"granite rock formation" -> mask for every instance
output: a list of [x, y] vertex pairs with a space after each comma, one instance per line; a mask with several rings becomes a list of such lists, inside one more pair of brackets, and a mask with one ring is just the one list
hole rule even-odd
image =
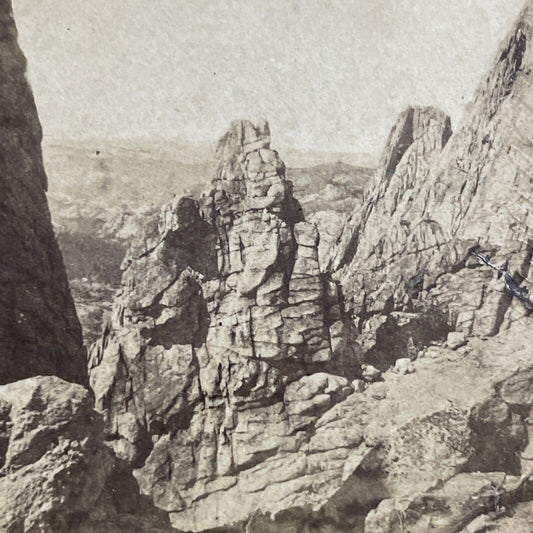
[[0, 304], [0, 385], [35, 375], [54, 374], [73, 382], [86, 383], [87, 379], [85, 351], [82, 346], [81, 330], [69, 289], [64, 266], [53, 232], [45, 194], [47, 182], [43, 166], [41, 150], [41, 129], [31, 91], [25, 76], [26, 61], [17, 43], [17, 33], [9, 0], [1, 0], [0, 5], [0, 107], [1, 111], [0, 132], [0, 187], [2, 199], [0, 207], [0, 280], [2, 297]]
[[527, 280], [532, 252], [531, 186], [530, 167], [532, 153], [529, 145], [532, 53], [530, 44], [533, 18], [532, 5], [528, 2], [515, 27], [499, 52], [495, 65], [481, 85], [460, 128], [450, 137], [449, 121], [443, 114], [431, 108], [409, 109], [401, 116], [390, 137], [363, 212], [346, 225], [330, 267], [341, 284], [351, 315], [362, 320], [361, 331], [373, 317], [411, 311], [426, 306], [439, 308], [450, 327], [466, 334], [495, 334], [522, 312], [511, 300], [493, 274], [469, 256], [473, 248], [488, 252], [495, 262], [506, 267], [520, 283]]
[[[277, 490], [256, 506], [263, 510], [234, 527], [233, 532], [266, 533], [300, 531], [338, 533], [352, 532], [391, 533], [436, 531], [440, 533], [490, 531], [502, 524], [510, 524], [508, 531], [527, 532], [513, 514], [525, 516], [532, 497], [531, 428], [529, 417], [532, 407], [533, 355], [530, 348], [533, 335], [528, 322], [518, 321], [497, 337], [469, 339], [467, 344], [454, 350], [447, 345], [430, 347], [413, 363], [411, 372], [406, 375], [392, 368], [383, 374], [383, 379], [360, 388], [324, 413], [315, 424], [317, 431], [310, 439], [306, 454], [277, 457], [278, 470], [271, 474], [278, 483]], [[230, 490], [219, 496], [219, 507], [241, 499]], [[510, 343], [513, 347], [513, 357], [505, 356]], [[279, 501], [282, 505], [272, 506], [271, 501]], [[213, 512], [218, 509], [212, 497]]]
[[[528, 530], [510, 517], [498, 520], [518, 503], [531, 501], [529, 434], [531, 363], [531, 322], [526, 305], [512, 294], [526, 294], [532, 254], [531, 122], [530, 117], [533, 21], [533, 3], [529, 1], [498, 54], [495, 65], [483, 81], [462, 124], [452, 136], [446, 115], [432, 108], [412, 108], [403, 113], [391, 133], [372, 188], [368, 191], [363, 211], [353, 215], [343, 232], [329, 266], [342, 288], [347, 310], [359, 330], [358, 340], [364, 352], [364, 361], [385, 370], [399, 358], [416, 359], [409, 375], [402, 376], [402, 391], [397, 398], [386, 372], [381, 404], [395, 399], [402, 412], [376, 415], [383, 422], [379, 440], [382, 458], [372, 465], [371, 480], [380, 479], [384, 489], [378, 507], [366, 515], [366, 530], [377, 533], [439, 531], [445, 532], [498, 530], [506, 523], [510, 530]], [[408, 402], [412, 394], [421, 405], [445, 398], [447, 407], [426, 417]], [[427, 371], [435, 357], [440, 378], [433, 382]], [[413, 387], [419, 376], [431, 385], [425, 393]], [[475, 405], [458, 399], [460, 389], [468, 390], [469, 402], [481, 393]], [[406, 414], [413, 422], [399, 429], [396, 421]], [[493, 262], [495, 269], [478, 260], [479, 252]], [[451, 369], [456, 359], [466, 382]], [[493, 383], [483, 384], [483, 373], [487, 372]], [[516, 509], [527, 510], [528, 503], [521, 503]], [[425, 471], [436, 476], [432, 481], [425, 477]], [[510, 292], [510, 279], [517, 286]], [[439, 379], [447, 388], [440, 391]], [[440, 436], [426, 446], [442, 429]]]
[[25, 77], [25, 61], [17, 44], [17, 35], [9, 0], [0, 0], [0, 110], [0, 184], [2, 195], [0, 206], [0, 252], [2, 293], [0, 329], [0, 530], [7, 533], [92, 533], [103, 531], [114, 533], [138, 532], [169, 533], [173, 531], [166, 514], [155, 508], [149, 499], [140, 495], [138, 484], [128, 465], [118, 459], [105, 444], [102, 417], [94, 409], [93, 394], [82, 385], [88, 385], [85, 351], [82, 346], [81, 330], [68, 286], [65, 270], [52, 228], [45, 195], [46, 183], [40, 148], [41, 132], [32, 95]]
[[[153, 495], [156, 504], [170, 513], [175, 525], [183, 528], [214, 527], [221, 518], [216, 513], [206, 517], [199, 507], [212, 505], [210, 496], [234, 487], [252, 495], [249, 506], [242, 506], [245, 516], [257, 500], [259, 490], [277, 491], [275, 484], [259, 489], [249, 483], [254, 468], [276, 469], [268, 458], [295, 452], [306, 446], [318, 415], [352, 392], [350, 380], [358, 374], [357, 347], [335, 283], [319, 272], [316, 226], [305, 222], [277, 152], [271, 149], [268, 123], [234, 122], [218, 146], [219, 165], [210, 193], [197, 200], [185, 196], [163, 207], [159, 221], [131, 249], [124, 262], [123, 285], [115, 304], [113, 318], [90, 355], [90, 378], [98, 408], [105, 412], [109, 442], [118, 455], [138, 469], [136, 473], [143, 491]], [[258, 477], [268, 479], [267, 471]]]
[[[90, 377], [99, 410], [103, 411], [109, 444], [120, 457], [133, 466], [141, 488], [181, 529], [265, 533], [280, 531], [400, 533], [404, 531], [477, 532], [509, 526], [519, 531], [531, 510], [533, 496], [530, 412], [533, 405], [533, 330], [525, 306], [506, 292], [502, 271], [525, 288], [531, 259], [531, 154], [529, 113], [533, 3], [529, 1], [461, 125], [453, 135], [449, 118], [436, 108], [416, 107], [404, 111], [393, 130], [362, 208], [346, 223], [324, 275], [318, 267], [316, 229], [304, 220], [276, 151], [271, 150], [267, 124], [234, 123], [218, 147], [220, 162], [210, 193], [197, 200], [188, 197], [172, 201], [129, 252], [112, 319], [90, 356]], [[502, 268], [493, 269], [479, 263], [473, 251], [481, 252]]]
[[427, 272], [441, 271], [442, 265], [454, 261], [459, 254], [433, 216], [425, 211], [428, 194], [432, 193], [431, 182], [433, 171], [452, 133], [450, 119], [443, 112], [431, 107], [408, 108], [400, 115], [390, 134], [371, 185], [366, 192], [362, 209], [355, 211], [344, 227], [331, 257], [329, 267], [341, 284], [347, 309], [360, 332], [359, 340], [365, 351], [365, 361], [384, 370], [397, 358], [414, 357], [419, 350], [433, 341], [443, 340], [451, 329], [446, 312], [441, 306], [426, 304], [426, 312], [421, 312], [418, 295], [424, 287], [433, 283]]
[[0, 386], [0, 491], [2, 504], [0, 514], [0, 529], [5, 532], [88, 533], [101, 532], [173, 532], [165, 512], [157, 511], [146, 498], [140, 496], [137, 483], [127, 466], [117, 459], [104, 442], [102, 417], [94, 409], [90, 393], [80, 385], [68, 383], [54, 376], [39, 376]]

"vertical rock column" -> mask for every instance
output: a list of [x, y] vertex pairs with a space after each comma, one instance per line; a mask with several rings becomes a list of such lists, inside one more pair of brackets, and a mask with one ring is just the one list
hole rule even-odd
[[[354, 342], [345, 342], [350, 329], [343, 315], [335, 284], [319, 273], [317, 252], [318, 236], [315, 226], [304, 221], [298, 202], [293, 197], [291, 183], [285, 179], [285, 167], [276, 151], [270, 148], [269, 125], [235, 121], [217, 147], [220, 163], [210, 193], [197, 200], [188, 197], [173, 201], [162, 210], [160, 222], [132, 248], [124, 264], [122, 291], [115, 302], [113, 318], [100, 342], [92, 349], [90, 370], [98, 408], [105, 412], [110, 443], [118, 454], [136, 467], [142, 490], [153, 495], [157, 505], [174, 514], [175, 523], [186, 529], [193, 526], [182, 514], [191, 503], [222, 487], [236, 484], [241, 473], [290, 447], [302, 445], [307, 438], [306, 428], [320, 415], [320, 409], [308, 404], [305, 417], [290, 417], [283, 399], [288, 385], [320, 371], [322, 378], [310, 381], [320, 389], [327, 380], [324, 373], [352, 376], [358, 372]], [[343, 386], [349, 382], [343, 377], [335, 376]], [[290, 412], [300, 412], [293, 402]]]
[[41, 130], [32, 94], [25, 75], [26, 61], [17, 43], [17, 33], [9, 0], [0, 0], [0, 292], [0, 385], [35, 375], [56, 375], [70, 381], [86, 383], [86, 364], [80, 326], [69, 289], [63, 261], [54, 236], [45, 194], [47, 183], [41, 152]]

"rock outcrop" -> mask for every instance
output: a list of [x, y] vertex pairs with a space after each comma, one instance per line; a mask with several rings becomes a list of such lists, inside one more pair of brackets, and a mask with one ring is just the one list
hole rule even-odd
[[492, 335], [507, 325], [520, 310], [502, 290], [504, 285], [482, 267], [476, 270], [477, 261], [469, 258], [470, 251], [476, 245], [490, 253], [497, 264], [506, 264], [519, 283], [527, 278], [532, 254], [531, 239], [532, 217], [530, 166], [533, 154], [529, 140], [532, 130], [530, 119], [532, 50], [530, 40], [532, 36], [533, 8], [528, 2], [515, 27], [499, 53], [495, 65], [480, 87], [462, 125], [452, 136], [448, 118], [433, 109], [410, 109], [403, 114], [392, 132], [364, 210], [345, 226], [342, 238], [330, 266], [340, 280], [350, 312], [367, 323], [372, 316], [409, 311], [435, 305], [447, 314], [446, 320], [451, 327], [465, 332]]
[[140, 532], [173, 532], [165, 513], [156, 510], [146, 498], [140, 496], [137, 483], [130, 471], [104, 443], [102, 416], [93, 409], [93, 401], [88, 391], [79, 385], [68, 383], [54, 376], [29, 378], [0, 387], [0, 491], [2, 504], [0, 514], [0, 529], [7, 533], [36, 531], [49, 533]]
[[[232, 520], [245, 518], [265, 493], [279, 490], [267, 471], [277, 467], [267, 459], [305, 448], [318, 415], [351, 392], [350, 379], [358, 374], [357, 352], [335, 283], [320, 273], [318, 261], [318, 234], [315, 225], [305, 222], [278, 154], [270, 148], [270, 133], [267, 123], [256, 126], [244, 121], [234, 123], [218, 145], [220, 162], [210, 193], [198, 200], [184, 197], [163, 208], [159, 222], [131, 250], [125, 261], [122, 288], [115, 305], [113, 317], [100, 342], [94, 346], [90, 359], [90, 379], [99, 409], [105, 412], [110, 443], [118, 454], [134, 466], [143, 491], [153, 495], [156, 504], [170, 512], [175, 526], [193, 529], [216, 526], [231, 510], [206, 513], [216, 496], [233, 487], [248, 494]], [[265, 487], [257, 487], [249, 476], [266, 480]], [[265, 473], [253, 474], [255, 468], [266, 468]]]
[[0, 191], [2, 199], [0, 207], [0, 280], [2, 296], [0, 304], [0, 385], [39, 374], [54, 374], [73, 382], [86, 383], [87, 377], [85, 352], [82, 346], [81, 330], [69, 289], [64, 266], [53, 232], [45, 194], [47, 184], [41, 154], [41, 130], [32, 94], [25, 76], [25, 59], [17, 43], [17, 33], [9, 0], [1, 0], [0, 5]]
[[[532, 497], [531, 426], [529, 419], [532, 405], [533, 357], [530, 347], [533, 335], [528, 323], [521, 321], [497, 337], [469, 339], [469, 343], [455, 351], [444, 345], [432, 347], [412, 364], [412, 370], [407, 376], [393, 369], [384, 373], [382, 381], [369, 384], [326, 411], [315, 424], [316, 432], [309, 441], [307, 457], [292, 455], [277, 460], [279, 479], [292, 479], [278, 484], [278, 491], [288, 490], [284, 507], [274, 516], [260, 512], [234, 529], [242, 533], [267, 533], [281, 531], [401, 533], [405, 531], [420, 533], [428, 532], [491, 531], [487, 525], [497, 528], [500, 521], [510, 524], [508, 531], [514, 531], [513, 512], [524, 514]], [[229, 489], [219, 500], [220, 507], [234, 500], [234, 496]], [[511, 343], [513, 347], [512, 358], [505, 355]], [[270, 498], [280, 498], [277, 491]], [[487, 529], [478, 528], [481, 521]]]
[[114, 533], [138, 532], [169, 533], [173, 531], [166, 513], [155, 508], [149, 498], [140, 495], [139, 488], [129, 466], [117, 458], [105, 443], [103, 418], [94, 409], [93, 394], [82, 385], [88, 385], [86, 359], [82, 345], [81, 330], [70, 293], [62, 260], [52, 228], [45, 195], [46, 183], [40, 148], [41, 132], [32, 95], [25, 77], [25, 62], [16, 40], [17, 36], [9, 0], [0, 0], [0, 158], [0, 222], [2, 229], [0, 240], [0, 277], [2, 288], [0, 333], [0, 531], [8, 533], [93, 533], [103, 531]]
[[425, 313], [421, 313], [418, 295], [431, 281], [428, 272], [442, 271], [442, 265], [456, 260], [457, 252], [433, 217], [426, 213], [427, 192], [433, 171], [452, 133], [449, 117], [435, 108], [408, 108], [401, 114], [391, 132], [372, 183], [366, 192], [362, 209], [355, 212], [345, 225], [328, 266], [341, 283], [347, 309], [360, 332], [359, 341], [364, 348], [366, 362], [385, 370], [397, 358], [414, 357], [420, 349], [432, 342], [445, 339], [451, 328], [446, 311], [438, 306], [426, 305]]
[[[365, 530], [380, 533], [440, 531], [444, 532], [501, 530], [520, 531], [532, 496], [529, 415], [531, 408], [531, 324], [526, 304], [512, 294], [526, 295], [532, 254], [532, 186], [530, 168], [532, 159], [530, 110], [533, 57], [533, 3], [529, 1], [499, 53], [494, 67], [484, 80], [462, 125], [452, 136], [447, 116], [432, 108], [412, 108], [403, 113], [392, 131], [372, 187], [367, 193], [364, 210], [354, 214], [344, 229], [329, 267], [342, 287], [347, 310], [359, 330], [358, 340], [364, 353], [363, 360], [385, 371], [397, 360], [395, 368], [383, 374], [384, 382], [370, 385], [365, 393], [376, 391], [382, 413], [370, 409], [376, 422], [362, 420], [365, 444], [373, 443], [374, 457], [353, 487], [378, 488], [373, 503], [359, 500], [345, 488], [344, 495], [353, 507], [366, 509]], [[496, 270], [477, 260], [480, 251], [497, 266]], [[429, 386], [425, 393], [417, 387], [418, 378]], [[396, 397], [395, 380], [402, 383]], [[354, 421], [354, 412], [342, 414]], [[510, 279], [517, 287], [509, 292]], [[523, 517], [514, 521], [513, 512]], [[459, 398], [466, 390], [469, 398]]]

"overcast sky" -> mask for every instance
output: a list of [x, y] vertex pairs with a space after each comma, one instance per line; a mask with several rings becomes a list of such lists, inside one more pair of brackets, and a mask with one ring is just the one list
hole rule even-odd
[[457, 121], [525, 0], [22, 0], [13, 0], [21, 47], [29, 60], [29, 73], [44, 130], [48, 138], [83, 137], [167, 138], [205, 142], [217, 140], [232, 119], [265, 117], [271, 122], [273, 145], [353, 152], [379, 152], [396, 115], [408, 104], [432, 104], [448, 112]]

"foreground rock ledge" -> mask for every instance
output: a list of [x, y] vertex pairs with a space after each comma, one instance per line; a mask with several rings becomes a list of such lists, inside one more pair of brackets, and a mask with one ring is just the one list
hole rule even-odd
[[8, 533], [92, 533], [173, 532], [165, 513], [155, 509], [146, 498], [139, 495], [138, 486], [131, 473], [104, 443], [102, 418], [93, 408], [93, 402], [87, 390], [80, 386], [68, 383], [56, 377], [34, 377], [0, 387], [0, 531]]

